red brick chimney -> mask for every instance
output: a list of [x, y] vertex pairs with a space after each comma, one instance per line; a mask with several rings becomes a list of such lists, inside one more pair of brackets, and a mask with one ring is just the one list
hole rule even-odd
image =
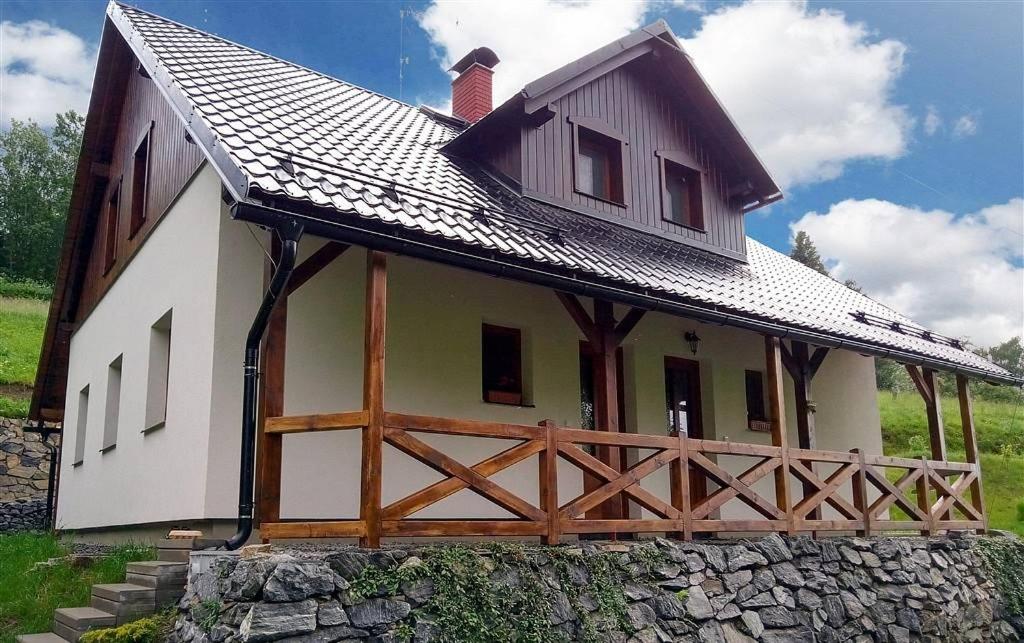
[[458, 75], [452, 82], [452, 111], [454, 115], [473, 123], [477, 122], [492, 110], [492, 85], [493, 67], [500, 61], [493, 51], [484, 46], [473, 50], [452, 66], [449, 71], [455, 71]]

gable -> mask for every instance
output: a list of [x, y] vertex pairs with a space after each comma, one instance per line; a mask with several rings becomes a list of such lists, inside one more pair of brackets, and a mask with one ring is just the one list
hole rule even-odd
[[[524, 195], [557, 203], [707, 249], [736, 257], [745, 256], [745, 237], [741, 207], [727, 197], [729, 178], [722, 169], [719, 149], [690, 115], [697, 109], [680, 97], [670, 95], [652, 67], [643, 58], [612, 70], [562, 96], [549, 105], [556, 115], [536, 128], [526, 124], [522, 129], [522, 189]], [[607, 128], [622, 140], [622, 176], [624, 202], [620, 204], [592, 197], [576, 189], [574, 166], [574, 132], [577, 122], [583, 127]], [[688, 227], [669, 220], [664, 209], [661, 164], [665, 156], [678, 159], [701, 174], [704, 230]]]

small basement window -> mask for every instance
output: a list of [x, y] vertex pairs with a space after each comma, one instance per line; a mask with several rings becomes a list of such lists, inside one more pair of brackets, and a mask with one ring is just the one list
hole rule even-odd
[[78, 466], [82, 464], [84, 460], [87, 423], [88, 419], [89, 397], [89, 386], [87, 385], [79, 392], [77, 415], [75, 429], [75, 444], [73, 466]]
[[106, 398], [104, 422], [103, 440], [100, 452], [106, 452], [116, 447], [119, 416], [121, 393], [122, 369], [123, 356], [118, 356], [108, 367]]
[[704, 225], [701, 183], [701, 173], [697, 170], [667, 159], [663, 158], [662, 163], [663, 188], [662, 197], [662, 217], [666, 220], [676, 224], [704, 231]]
[[762, 372], [754, 370], [745, 370], [745, 388], [748, 423], [749, 428], [757, 430], [761, 430], [760, 425], [768, 422], [764, 392], [764, 377]]
[[484, 402], [519, 405], [524, 403], [522, 368], [522, 334], [520, 329], [487, 324], [482, 324], [482, 381]]
[[111, 195], [108, 201], [105, 216], [104, 249], [103, 258], [104, 256], [103, 275], [107, 274], [116, 261], [120, 208], [120, 184], [118, 184]]
[[576, 129], [575, 184], [576, 191], [599, 199], [624, 205], [622, 150], [622, 142], [616, 139], [578, 125]]
[[133, 157], [131, 196], [131, 213], [129, 238], [133, 238], [146, 220], [146, 210], [148, 194], [149, 163], [150, 157], [150, 137], [148, 129], [137, 147]]
[[172, 311], [168, 311], [151, 327], [150, 338], [144, 425], [142, 431], [146, 432], [164, 426], [166, 418], [169, 380]]

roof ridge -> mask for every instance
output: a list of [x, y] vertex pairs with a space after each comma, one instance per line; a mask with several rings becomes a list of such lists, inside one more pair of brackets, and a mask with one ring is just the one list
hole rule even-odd
[[[418, 107], [382, 93], [334, 76], [325, 72], [282, 58], [278, 56], [200, 29], [143, 9], [119, 0], [110, 0], [110, 6], [115, 6], [123, 11], [127, 9], [133, 12], [137, 12], [182, 28], [220, 41], [299, 69], [304, 70], [322, 77], [379, 97], [415, 111], [419, 111]], [[133, 20], [132, 28], [138, 30]]]

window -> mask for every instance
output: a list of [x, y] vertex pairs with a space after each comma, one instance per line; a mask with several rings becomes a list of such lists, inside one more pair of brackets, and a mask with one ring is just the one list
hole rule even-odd
[[168, 311], [151, 327], [148, 366], [146, 404], [143, 433], [164, 426], [166, 418], [169, 378], [172, 311]]
[[73, 466], [77, 466], [82, 464], [84, 460], [86, 432], [89, 402], [89, 387], [87, 384], [80, 392], [79, 396], [75, 435], [75, 446]]
[[117, 256], [117, 241], [119, 224], [120, 204], [120, 183], [114, 190], [107, 204], [107, 209], [105, 219], [104, 252], [104, 257], [103, 274], [107, 274], [114, 264]]
[[760, 423], [764, 423], [768, 421], [764, 394], [764, 377], [762, 372], [753, 370], [745, 370], [745, 384], [746, 404], [748, 420], [748, 426], [752, 429], [760, 430]]
[[100, 452], [106, 452], [116, 447], [121, 391], [122, 356], [118, 356], [108, 367], [104, 422], [103, 440]]
[[523, 404], [522, 357], [522, 338], [520, 329], [483, 324], [482, 329], [482, 367], [483, 399], [487, 402], [518, 405]]
[[133, 238], [145, 221], [148, 192], [149, 164], [150, 150], [150, 137], [148, 128], [136, 150], [133, 157], [131, 195], [131, 212], [129, 238]]
[[701, 183], [701, 175], [699, 171], [663, 157], [662, 162], [663, 189], [662, 198], [662, 215], [664, 219], [673, 223], [700, 230], [704, 230]]
[[574, 121], [575, 143], [575, 190], [580, 193], [603, 200], [623, 205], [625, 201], [623, 163], [623, 141], [609, 131], [602, 132], [595, 128], [601, 127], [600, 123], [580, 117], [576, 121], [585, 121], [594, 127], [584, 127]]
[[691, 438], [703, 438], [701, 411], [700, 372], [698, 362], [674, 357], [665, 357], [666, 408], [668, 433], [677, 434], [681, 432]]

